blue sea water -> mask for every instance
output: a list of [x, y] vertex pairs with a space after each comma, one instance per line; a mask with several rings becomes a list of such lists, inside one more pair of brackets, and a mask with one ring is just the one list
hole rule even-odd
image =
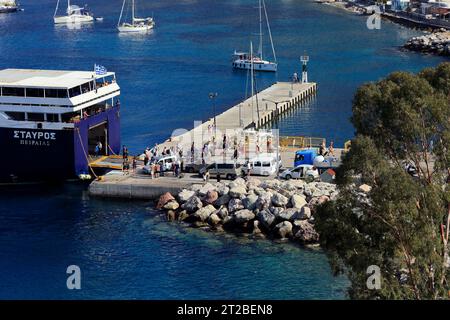
[[[0, 193], [0, 298], [117, 298], [190, 299], [215, 298], [332, 299], [345, 298], [346, 278], [333, 276], [323, 251], [304, 249], [294, 245], [250, 240], [189, 229], [166, 222], [145, 203], [89, 199], [83, 186], [66, 185], [52, 188], [33, 187], [4, 190]], [[115, 71], [122, 90], [122, 140], [134, 152], [167, 138], [176, 128], [192, 128], [194, 120], [207, 120], [213, 112], [208, 96], [211, 91], [218, 92], [218, 109], [223, 110], [242, 99], [246, 91], [246, 74], [230, 69], [230, 55], [236, 49], [247, 49], [257, 30], [256, 0], [213, 1], [209, 0], [138, 1], [138, 13], [154, 16], [157, 26], [150, 35], [119, 35], [115, 29], [122, 0], [100, 0], [88, 2], [95, 15], [105, 17], [104, 21], [76, 29], [53, 26], [52, 17], [56, 0], [21, 0], [25, 12], [0, 16], [0, 68], [28, 68], [92, 70], [95, 62]], [[420, 33], [383, 20], [380, 30], [367, 30], [365, 18], [307, 0], [266, 0], [279, 64], [279, 73], [258, 75], [258, 88], [264, 88], [277, 80], [287, 80], [292, 73], [300, 70], [299, 56], [305, 51], [310, 55], [309, 78], [319, 83], [319, 92], [315, 100], [280, 122], [281, 134], [327, 137], [340, 145], [354, 134], [349, 120], [352, 97], [356, 88], [364, 82], [378, 79], [395, 70], [417, 71], [428, 66], [434, 66], [444, 59], [397, 50], [405, 40]], [[80, 265], [82, 272], [82, 291], [69, 291], [66, 287], [66, 267], [71, 264]]]

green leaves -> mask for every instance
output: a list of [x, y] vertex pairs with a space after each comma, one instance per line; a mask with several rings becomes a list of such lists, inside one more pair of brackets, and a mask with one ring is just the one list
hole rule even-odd
[[[349, 293], [352, 298], [414, 299], [427, 299], [448, 298], [449, 282], [449, 271], [444, 262], [448, 253], [448, 244], [443, 239], [442, 229], [449, 218], [448, 204], [450, 200], [450, 187], [446, 184], [450, 170], [450, 63], [445, 63], [434, 69], [427, 69], [416, 75], [403, 72], [397, 72], [378, 82], [364, 85], [355, 93], [352, 121], [356, 130], [356, 136], [352, 141], [352, 146], [337, 174], [340, 195], [336, 200], [322, 205], [316, 212], [316, 228], [321, 235], [322, 246], [328, 248], [334, 271], [346, 270], [352, 284]], [[381, 290], [371, 290], [365, 286], [366, 270], [369, 265], [380, 266], [383, 284]], [[407, 164], [415, 165], [418, 174], [414, 177], [404, 169]], [[371, 186], [370, 192], [362, 192], [357, 187], [362, 184]]]

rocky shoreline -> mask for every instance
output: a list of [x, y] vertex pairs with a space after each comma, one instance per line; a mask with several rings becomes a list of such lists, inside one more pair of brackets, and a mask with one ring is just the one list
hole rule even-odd
[[440, 31], [421, 36], [411, 38], [405, 43], [404, 48], [409, 50], [414, 51], [433, 54], [446, 56], [450, 56], [450, 32], [448, 31], [440, 30]]
[[292, 180], [288, 181], [272, 180], [261, 181], [255, 178], [246, 180], [239, 178], [233, 181], [199, 184], [195, 184], [174, 196], [168, 192], [160, 196], [156, 209], [164, 210], [166, 216], [169, 221], [181, 221], [193, 227], [214, 231], [224, 231], [236, 233], [244, 233], [259, 238], [290, 240], [307, 245], [317, 245], [319, 241], [319, 235], [314, 228], [314, 213], [317, 205], [336, 198], [338, 194], [335, 184], [320, 182], [307, 183], [301, 180]]

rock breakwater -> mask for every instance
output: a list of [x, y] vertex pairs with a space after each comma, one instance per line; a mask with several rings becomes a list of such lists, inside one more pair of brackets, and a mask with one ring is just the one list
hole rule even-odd
[[181, 221], [197, 228], [204, 228], [210, 230], [240, 233], [246, 233], [257, 238], [288, 239], [304, 244], [317, 244], [319, 240], [319, 235], [314, 228], [314, 212], [317, 205], [336, 198], [338, 194], [335, 184], [316, 182], [307, 183], [301, 180], [282, 181], [278, 180], [268, 180], [262, 181], [253, 177], [247, 180], [239, 178], [233, 181], [199, 184], [195, 184], [175, 195], [167, 193], [161, 195], [157, 207], [165, 212], [168, 221]]

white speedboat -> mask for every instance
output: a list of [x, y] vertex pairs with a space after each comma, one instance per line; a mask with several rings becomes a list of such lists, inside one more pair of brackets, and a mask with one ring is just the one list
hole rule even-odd
[[[236, 69], [240, 69], [249, 70], [253, 68], [254, 71], [260, 71], [277, 72], [277, 67], [276, 56], [271, 33], [268, 17], [264, 0], [259, 0], [259, 24], [260, 28], [259, 33], [259, 48], [257, 54], [254, 54], [246, 52], [239, 52], [235, 51], [233, 55], [232, 66]], [[263, 59], [263, 30], [262, 23], [263, 19], [262, 14], [263, 10], [265, 16], [267, 27], [271, 45], [273, 56], [274, 62], [267, 60]]]
[[125, 8], [126, 0], [124, 0], [123, 3], [117, 27], [118, 31], [122, 33], [145, 33], [149, 31], [153, 28], [155, 24], [153, 18], [150, 17], [146, 18], [135, 18], [135, 2], [136, 1], [132, 0], [131, 5], [132, 16], [130, 22], [122, 22], [123, 13]]
[[15, 1], [16, 0], [0, 0], [0, 13], [4, 13], [15, 12], [18, 10], [18, 6]]
[[94, 18], [93, 16], [86, 7], [80, 7], [75, 5], [71, 5], [70, 0], [67, 1], [67, 6], [66, 15], [62, 16], [57, 16], [59, 5], [59, 0], [58, 0], [54, 15], [54, 23], [57, 24], [83, 23], [94, 22]]

